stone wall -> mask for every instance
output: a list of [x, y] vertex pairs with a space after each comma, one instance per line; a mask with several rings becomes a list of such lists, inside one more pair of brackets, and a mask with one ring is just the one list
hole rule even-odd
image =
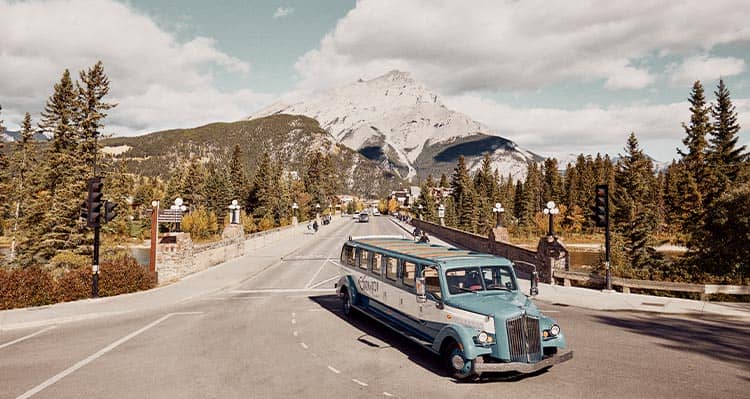
[[[561, 270], [569, 270], [569, 254], [559, 237], [546, 236], [541, 238], [536, 251], [516, 246], [503, 240], [507, 235], [503, 228], [495, 228], [488, 237], [467, 232], [457, 229], [432, 223], [422, 220], [412, 219], [412, 224], [444, 241], [459, 247], [504, 257], [516, 263], [516, 270], [520, 277], [528, 278], [535, 267], [539, 275], [539, 282], [553, 283], [552, 274], [553, 268]], [[533, 267], [519, 262], [526, 262], [535, 266]]]
[[183, 277], [206, 269], [244, 255], [251, 251], [294, 236], [299, 236], [307, 229], [305, 223], [296, 226], [292, 225], [273, 229], [261, 232], [245, 235], [241, 225], [227, 225], [222, 234], [222, 239], [216, 242], [197, 244], [193, 243], [189, 233], [168, 233], [160, 239], [157, 249], [156, 266], [159, 285], [178, 280]]

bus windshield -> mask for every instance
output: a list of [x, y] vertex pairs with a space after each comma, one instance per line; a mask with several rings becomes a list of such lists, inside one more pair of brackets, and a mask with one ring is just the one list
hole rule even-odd
[[485, 266], [481, 267], [473, 267], [450, 269], [445, 272], [446, 280], [450, 294], [457, 294], [469, 292], [488, 291], [512, 291], [516, 290], [516, 284], [511, 270], [509, 266]]

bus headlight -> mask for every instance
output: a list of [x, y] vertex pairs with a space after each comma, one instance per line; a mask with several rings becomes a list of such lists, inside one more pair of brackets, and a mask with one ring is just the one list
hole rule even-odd
[[477, 337], [477, 341], [482, 344], [484, 344], [488, 342], [488, 338], [489, 338], [488, 334], [486, 332], [482, 331]]
[[550, 330], [550, 335], [554, 337], [560, 334], [560, 327], [556, 324], [554, 324], [550, 327], [549, 332]]

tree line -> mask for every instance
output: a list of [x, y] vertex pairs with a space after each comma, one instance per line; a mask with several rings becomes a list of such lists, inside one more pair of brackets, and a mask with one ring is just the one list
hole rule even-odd
[[[0, 255], [0, 262], [23, 267], [56, 264], [55, 259], [69, 259], [73, 257], [81, 261], [91, 253], [92, 235], [80, 216], [86, 193], [86, 179], [95, 175], [104, 176], [104, 197], [119, 204], [114, 221], [101, 227], [103, 232], [114, 238], [145, 236], [150, 226], [147, 212], [153, 199], [160, 200], [162, 208], [167, 207], [178, 197], [183, 198], [190, 209], [183, 223], [198, 239], [205, 239], [219, 232], [227, 220], [228, 206], [235, 199], [243, 206], [243, 223], [249, 232], [290, 224], [294, 215], [304, 220], [335, 205], [335, 172], [331, 156], [320, 151], [313, 152], [300, 172], [286, 171], [282, 162], [266, 153], [255, 169], [249, 171], [245, 166], [242, 150], [238, 144], [228, 160], [205, 161], [196, 155], [173, 166], [169, 179], [132, 174], [127, 168], [126, 161], [103, 153], [98, 142], [108, 111], [117, 105], [104, 100], [111, 88], [102, 63], [98, 62], [93, 66], [79, 73], [79, 79], [74, 81], [69, 71], [65, 70], [49, 98], [36, 127], [27, 112], [21, 126], [19, 139], [13, 142], [9, 151], [0, 151], [0, 234], [10, 239], [14, 258], [11, 262]], [[49, 137], [49, 141], [35, 139], [39, 133]], [[296, 215], [291, 207], [297, 203]]]
[[[702, 84], [696, 80], [690, 93], [690, 121], [683, 124], [685, 149], [677, 149], [679, 157], [664, 170], [656, 170], [652, 161], [641, 149], [634, 132], [629, 135], [622, 154], [614, 161], [606, 155], [587, 156], [582, 154], [561, 173], [556, 158], [547, 159], [540, 165], [529, 162], [525, 180], [517, 181], [492, 168], [488, 153], [478, 171], [470, 174], [464, 158], [460, 157], [450, 178], [443, 175], [437, 183], [431, 175], [421, 183], [421, 196], [413, 206], [421, 208], [423, 218], [437, 222], [438, 204], [445, 206], [445, 224], [470, 232], [485, 234], [495, 225], [494, 204], [499, 201], [504, 208], [503, 221], [514, 237], [528, 238], [546, 233], [548, 220], [542, 211], [547, 201], [554, 201], [561, 211], [555, 218], [555, 229], [566, 235], [590, 235], [599, 233], [591, 217], [595, 186], [600, 183], [609, 185], [613, 251], [612, 264], [618, 274], [628, 277], [685, 281], [747, 283], [750, 254], [750, 162], [745, 147], [737, 145], [739, 127], [736, 111], [725, 83], [720, 79], [713, 104], [706, 101]], [[684, 245], [688, 249], [684, 256], [669, 261], [653, 248], [667, 242]]]

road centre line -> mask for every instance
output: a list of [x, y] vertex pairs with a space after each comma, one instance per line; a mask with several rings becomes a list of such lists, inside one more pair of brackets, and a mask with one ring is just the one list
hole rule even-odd
[[352, 379], [352, 381], [360, 385], [360, 386], [367, 387], [368, 385], [368, 384], [364, 382], [357, 379]]
[[389, 397], [393, 397], [393, 394], [391, 394], [387, 392], [383, 391], [385, 392], [383, 392], [384, 396]]
[[329, 365], [328, 364], [328, 369], [333, 372], [337, 374], [339, 374], [342, 372]]
[[302, 342], [299, 344], [303, 347], [301, 348], [307, 349], [309, 348], [308, 345], [303, 342]]
[[34, 333], [27, 335], [10, 342], [0, 345], [0, 349], [2, 349], [23, 341], [43, 333], [49, 330], [57, 328], [56, 326], [50, 326]]
[[171, 317], [177, 315], [194, 315], [201, 314], [204, 312], [177, 312], [168, 314], [132, 333], [114, 342], [90, 356], [82, 360], [65, 370], [50, 378], [21, 395], [15, 399], [24, 399], [29, 398], [37, 393], [54, 384], [70, 374], [85, 366], [133, 338], [152, 328]]

